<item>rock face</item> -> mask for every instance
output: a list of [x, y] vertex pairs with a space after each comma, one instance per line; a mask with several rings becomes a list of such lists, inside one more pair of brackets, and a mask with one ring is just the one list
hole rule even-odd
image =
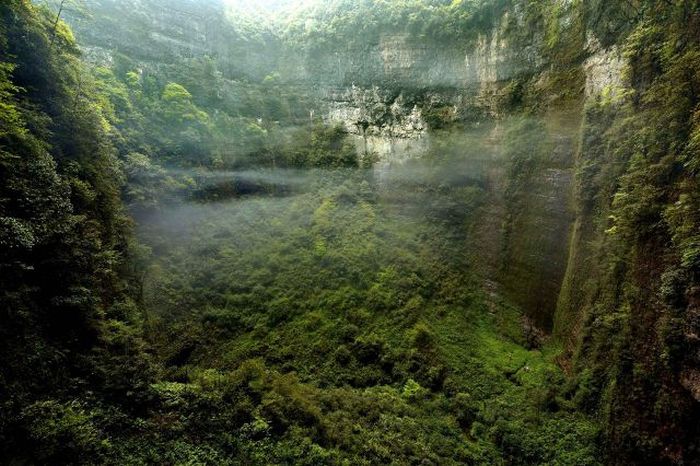
[[[380, 174], [392, 164], [423, 155], [433, 148], [434, 126], [443, 121], [432, 121], [436, 114], [446, 121], [470, 121], [494, 127], [489, 138], [492, 147], [485, 161], [486, 204], [479, 215], [479, 224], [474, 227], [473, 258], [486, 280], [497, 278], [505, 294], [528, 311], [534, 325], [547, 331], [552, 329], [554, 312], [567, 263], [569, 230], [574, 217], [571, 202], [573, 172], [579, 120], [563, 122], [565, 118], [557, 116], [539, 137], [552, 140], [551, 152], [529, 176], [527, 189], [518, 195], [519, 211], [514, 212], [506, 193], [512, 189], [507, 168], [510, 162], [504, 148], [506, 134], [498, 127], [511, 125], [499, 112], [497, 99], [511, 78], [522, 73], [535, 74], [542, 59], [534, 53], [536, 46], [513, 49], [502, 34], [503, 27], [499, 25], [488, 34], [481, 35], [470, 47], [457, 45], [447, 50], [427, 43], [416, 44], [406, 36], [390, 35], [365, 52], [349, 51], [338, 52], [338, 65], [326, 73], [320, 67], [308, 73], [326, 89], [321, 96], [326, 105], [325, 120], [331, 123], [341, 123], [355, 139], [360, 154], [373, 153], [377, 156]], [[334, 63], [332, 55], [324, 59], [314, 58], [312, 65], [321, 62]], [[475, 156], [468, 146], [464, 148], [465, 158]]]
[[79, 9], [65, 9], [64, 18], [71, 25], [81, 45], [87, 47], [88, 56], [103, 56], [121, 54], [132, 60], [146, 63], [175, 64], [190, 58], [208, 56], [214, 58], [220, 71], [228, 78], [249, 78], [260, 80], [276, 67], [279, 57], [279, 48], [273, 35], [252, 42], [240, 33], [224, 2], [215, 0], [89, 0]]
[[299, 79], [330, 85], [346, 86], [355, 85], [366, 87], [373, 85], [391, 86], [401, 88], [424, 88], [428, 85], [435, 87], [462, 87], [467, 83], [468, 75], [465, 63], [465, 50], [455, 47], [446, 48], [428, 41], [419, 41], [406, 34], [385, 34], [380, 37], [377, 43], [331, 48], [311, 53], [305, 57]]
[[545, 63], [538, 53], [537, 42], [525, 46], [510, 44], [508, 30], [514, 19], [516, 27], [521, 25], [523, 13], [516, 10], [512, 13], [506, 12], [488, 32], [479, 33], [471, 42], [444, 44], [430, 38], [419, 39], [408, 34], [384, 33], [373, 43], [335, 45], [300, 56], [290, 52], [279, 62], [286, 82], [313, 83], [320, 92], [321, 102], [327, 106], [323, 111], [325, 121], [342, 123], [358, 140], [358, 150], [373, 152], [383, 161], [389, 162], [422, 155], [429, 147], [425, 136], [431, 127], [427, 113], [439, 109], [455, 119], [478, 119], [484, 116], [496, 116], [496, 96], [504, 84], [514, 77], [535, 72]]
[[[527, 11], [536, 2], [516, 1], [487, 29], [466, 43], [441, 43], [404, 34], [386, 33], [371, 41], [327, 45], [311, 51], [286, 48], [281, 39], [272, 35], [251, 42], [238, 32], [220, 0], [178, 0], [157, 2], [145, 0], [87, 0], [90, 9], [100, 10], [98, 25], [84, 23], [79, 15], [68, 16], [90, 59], [108, 63], [120, 53], [142, 63], [175, 65], [192, 57], [211, 56], [230, 84], [240, 78], [258, 82], [274, 71], [280, 73], [280, 85], [305, 92], [312, 116], [344, 127], [354, 140], [359, 154], [376, 156], [380, 175], [391, 170], [392, 165], [442, 149], [443, 128], [479, 132], [479, 149], [469, 146], [474, 141], [462, 134], [464, 170], [471, 170], [485, 192], [482, 207], [469, 229], [472, 239], [465, 244], [490, 293], [503, 293], [527, 312], [527, 334], [539, 341], [542, 330], [553, 333], [575, 365], [574, 351], [584, 365], [597, 328], [619, 324], [606, 314], [598, 323], [591, 316], [609, 284], [597, 264], [609, 264], [605, 249], [607, 230], [605, 213], [617, 187], [602, 186], [603, 178], [614, 186], [625, 162], [615, 160], [610, 147], [603, 147], [608, 123], [615, 123], [616, 104], [625, 97], [625, 60], [615, 32], [626, 7], [622, 2], [551, 0], [552, 7], [531, 24]], [[667, 383], [700, 402], [699, 292], [694, 289], [681, 331], [687, 355], [678, 371], [650, 381]], [[664, 366], [652, 344], [665, 329], [656, 326], [657, 314], [643, 320], [633, 313], [654, 313], [654, 307], [642, 301], [631, 312], [638, 334], [623, 337], [639, 345], [613, 364], [623, 365], [633, 361]], [[517, 128], [525, 119], [521, 113], [538, 114], [534, 133], [519, 134]], [[646, 425], [639, 421], [634, 428], [652, 429], [651, 438], [669, 427], [663, 423]], [[651, 268], [643, 261], [630, 267], [646, 278]], [[625, 398], [623, 383], [609, 392]], [[650, 265], [660, 261], [654, 248], [649, 254]], [[631, 418], [645, 419], [646, 404]], [[606, 358], [608, 349], [595, 349]], [[637, 391], [635, 381], [625, 386]], [[137, 26], [125, 30], [125, 23]]]
[[[452, 104], [450, 96], [457, 89], [465, 89], [469, 83], [469, 75], [465, 61], [465, 51], [455, 48], [446, 48], [427, 42], [416, 41], [405, 34], [386, 34], [375, 44], [326, 50], [302, 58], [302, 66], [287, 73], [287, 79], [314, 84], [319, 88], [324, 121], [331, 123], [341, 123], [353, 137], [361, 154], [372, 154], [378, 157], [380, 163], [385, 164], [423, 155], [429, 149], [428, 136], [429, 125], [423, 115], [424, 103]], [[442, 93], [431, 89], [450, 90]]]
[[[235, 18], [230, 18], [221, 0], [156, 2], [141, 0], [89, 0], [88, 11], [100, 11], [93, 16], [99, 25], [71, 12], [67, 17], [91, 60], [109, 63], [117, 53], [150, 67], [171, 66], [194, 57], [210, 56], [226, 80], [243, 79], [258, 82], [273, 72], [279, 72], [281, 86], [292, 86], [309, 94], [315, 104], [311, 114], [330, 124], [342, 124], [351, 136], [360, 155], [376, 159], [379, 174], [397, 163], [423, 156], [434, 147], [436, 129], [457, 122], [472, 127], [491, 127], [488, 156], [480, 157], [488, 199], [480, 217], [484, 223], [474, 227], [475, 260], [487, 279], [497, 278], [510, 298], [527, 309], [534, 324], [550, 331], [568, 256], [568, 240], [573, 220], [571, 202], [573, 171], [582, 112], [551, 116], [540, 138], [550, 141], [549, 153], [528, 176], [526, 189], [512, 198], [513, 183], [507, 168], [512, 163], [505, 149], [508, 118], [500, 103], [512, 83], [526, 75], [535, 88], [548, 75], [546, 59], [541, 55], [543, 36], [537, 30], [525, 41], [513, 42], [512, 28], [526, 28], [525, 15], [517, 5], [468, 43], [443, 44], [430, 39], [417, 39], [407, 34], [385, 33], [372, 43], [332, 45], [321, 50], [303, 52], [286, 47], [273, 35], [253, 41], [238, 33]], [[583, 65], [586, 98], [612, 97], [619, 86], [623, 62], [617, 49], [604, 50], [592, 35], [587, 42], [589, 57]], [[468, 149], [464, 157], [475, 157]]]
[[379, 154], [380, 163], [387, 164], [423, 155], [429, 148], [428, 127], [417, 105], [407, 103], [403, 94], [395, 96], [377, 87], [366, 89], [351, 86], [350, 88], [332, 89], [325, 91], [323, 98], [328, 107], [324, 119], [329, 123], [341, 123], [355, 141], [360, 155]]
[[352, 134], [363, 135], [364, 142], [357, 147], [377, 153], [380, 160], [392, 161], [421, 155], [428, 147], [425, 143], [426, 130], [430, 129], [423, 112], [435, 108], [451, 108], [453, 114], [489, 114], [494, 112], [494, 95], [502, 83], [519, 74], [530, 72], [538, 66], [537, 59], [531, 52], [510, 48], [500, 25], [488, 34], [481, 34], [473, 44], [452, 44], [448, 47], [432, 41], [419, 41], [406, 34], [383, 34], [377, 43], [359, 48], [342, 48], [328, 50], [305, 58], [303, 66], [288, 74], [306, 82], [312, 82], [322, 89], [322, 99], [328, 106], [325, 120], [332, 122], [341, 122]]
[[[540, 37], [536, 36], [527, 44], [509, 42], [508, 25], [522, 26], [522, 11], [507, 12], [492, 28], [468, 43], [443, 44], [429, 39], [420, 40], [405, 34], [385, 33], [374, 43], [342, 44], [300, 55], [300, 51], [287, 49], [272, 35], [251, 43], [237, 32], [235, 21], [228, 16], [221, 0], [156, 2], [141, 0], [90, 0], [87, 5], [99, 25], [71, 12], [67, 16], [88, 56], [95, 61], [108, 64], [116, 54], [122, 54], [146, 67], [174, 66], [193, 57], [212, 56], [226, 80], [241, 78], [258, 82], [277, 70], [282, 84], [306, 91], [317, 105], [311, 112], [329, 124], [342, 124], [354, 140], [359, 154], [377, 159], [377, 173], [383, 173], [396, 163], [425, 155], [433, 147], [434, 129], [457, 122], [468, 122], [472, 126], [492, 126], [488, 156], [475, 155], [467, 149], [465, 157], [477, 157], [479, 165], [484, 167], [487, 204], [480, 217], [484, 223], [474, 227], [475, 260], [486, 279], [497, 278], [513, 300], [528, 309], [535, 325], [549, 329], [566, 262], [568, 232], [572, 217], [569, 203], [575, 137], [559, 135], [560, 127], [541, 137], [556, 138], [552, 158], [531, 175], [529, 192], [521, 200], [525, 209], [514, 216], [509, 212], [507, 160], [498, 101], [508, 83], [516, 76], [537, 74], [545, 60], [538, 54]], [[602, 55], [600, 61], [590, 63], [591, 74], [599, 75], [608, 67]], [[599, 77], [591, 89], [603, 86], [604, 77]]]
[[590, 56], [585, 62], [583, 66], [586, 78], [585, 93], [585, 97], [589, 99], [598, 97], [604, 94], [609, 98], [614, 99], [622, 86], [622, 73], [624, 66], [624, 62], [620, 51], [617, 46], [613, 46], [608, 49], [602, 48], [599, 41], [590, 33], [587, 39], [587, 46]]

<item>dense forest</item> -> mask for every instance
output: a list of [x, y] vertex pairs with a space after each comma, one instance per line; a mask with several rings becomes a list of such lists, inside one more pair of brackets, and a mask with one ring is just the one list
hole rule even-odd
[[700, 3], [696, 0], [344, 0], [295, 2], [283, 0], [0, 0], [0, 464], [333, 465], [551, 464], [556, 465], [700, 464]]

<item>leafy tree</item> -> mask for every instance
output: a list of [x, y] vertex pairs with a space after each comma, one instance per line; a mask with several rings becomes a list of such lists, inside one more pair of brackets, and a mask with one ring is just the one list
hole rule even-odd
[[[0, 330], [3, 369], [0, 384], [3, 399], [0, 430], [3, 446], [0, 455], [21, 456], [36, 442], [61, 442], [63, 436], [51, 422], [21, 426], [33, 403], [53, 398], [46, 406], [63, 406], [65, 400], [86, 395], [83, 386], [90, 383], [95, 391], [108, 387], [95, 373], [125, 362], [116, 352], [110, 362], [103, 360], [96, 349], [109, 347], [104, 329], [114, 305], [128, 299], [126, 277], [120, 273], [127, 236], [126, 221], [119, 198], [119, 183], [121, 178], [105, 126], [104, 112], [109, 112], [92, 93], [92, 85], [77, 58], [77, 50], [69, 29], [46, 10], [22, 0], [13, 0], [0, 4], [0, 55], [13, 61], [0, 65], [0, 197]], [[77, 461], [90, 453], [80, 449], [54, 457], [58, 461]], [[80, 423], [66, 410], [67, 428], [85, 440]], [[115, 401], [127, 396], [123, 386], [112, 394]], [[135, 343], [139, 337], [123, 329], [124, 338]], [[139, 361], [138, 352], [127, 356]], [[148, 370], [138, 376], [148, 378]]]

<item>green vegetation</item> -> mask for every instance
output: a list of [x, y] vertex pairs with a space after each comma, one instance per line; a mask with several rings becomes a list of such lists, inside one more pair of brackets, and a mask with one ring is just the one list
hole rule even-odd
[[[177, 205], [140, 220], [142, 241], [154, 251], [143, 288], [150, 315], [146, 330], [156, 342], [159, 360], [165, 361], [164, 381], [153, 387], [162, 403], [157, 416], [174, 420], [161, 428], [180, 443], [180, 453], [196, 459], [203, 442], [194, 440], [207, 431], [206, 444], [213, 459], [266, 463], [343, 464], [412, 463], [427, 459], [438, 464], [489, 463], [505, 458], [516, 464], [551, 461], [597, 464], [595, 441], [598, 429], [590, 419], [559, 404], [553, 384], [564, 379], [548, 351], [525, 350], [518, 311], [499, 298], [486, 298], [464, 255], [454, 253], [465, 239], [467, 220], [479, 203], [482, 190], [467, 178], [439, 189], [428, 179], [412, 186], [376, 185], [370, 172], [324, 170], [305, 173], [304, 191], [289, 197], [257, 197], [208, 205]], [[144, 444], [130, 438], [125, 462], [144, 461]], [[174, 445], [154, 437], [147, 443], [162, 455]], [[399, 180], [415, 179], [411, 172], [423, 173], [418, 166], [406, 168]], [[288, 171], [280, 179], [291, 179]]]
[[1, 456], [22, 459], [32, 451], [38, 452], [30, 460], [89, 457], [103, 446], [95, 440], [99, 433], [89, 423], [89, 412], [76, 397], [87, 403], [100, 396], [139, 410], [141, 389], [149, 384], [149, 364], [138, 349], [142, 343], [138, 330], [140, 313], [130, 294], [130, 275], [123, 270], [127, 267], [129, 221], [122, 209], [119, 194], [121, 175], [108, 132], [108, 124], [91, 80], [79, 60], [72, 34], [63, 23], [54, 24], [53, 15], [19, 0], [0, 4], [0, 54], [6, 62], [0, 65], [0, 228], [0, 335], [2, 374], [0, 378], [0, 430]]
[[280, 127], [280, 121], [287, 125], [300, 121], [303, 117], [288, 110], [292, 105], [284, 96], [269, 91], [270, 81], [257, 85], [241, 84], [242, 88], [232, 91], [245, 97], [248, 101], [231, 101], [212, 92], [225, 86], [215, 65], [211, 60], [194, 60], [182, 69], [166, 73], [145, 71], [140, 74], [135, 71], [137, 64], [121, 56], [119, 64], [112, 69], [101, 67], [94, 69], [99, 89], [106, 108], [110, 110], [111, 123], [121, 136], [117, 143], [121, 152], [132, 152], [144, 154], [156, 164], [180, 167], [215, 167], [221, 169], [264, 163], [271, 155], [272, 148], [288, 137]]
[[[62, 13], [92, 21], [89, 8], [56, 12], [25, 0], [4, 0], [0, 8], [0, 464], [369, 464], [511, 464], [515, 465], [694, 464], [700, 461], [699, 303], [700, 243], [700, 5], [698, 1], [339, 0], [312, 3], [283, 19], [227, 15], [218, 1], [199, 2], [200, 12], [187, 16], [188, 1], [173, 1], [173, 10], [138, 9], [121, 32], [111, 30], [124, 14], [125, 3], [104, 4], [94, 12], [95, 26], [79, 26], [101, 50], [86, 47], [84, 58]], [[440, 79], [404, 89], [390, 78], [386, 89], [317, 89], [305, 62], [366, 53], [388, 36], [428, 48], [485, 46], [498, 78], [448, 90]], [[427, 148], [420, 158], [387, 162], [357, 149], [375, 138], [396, 141], [402, 131], [419, 134]], [[591, 75], [618, 51], [626, 64], [621, 77]], [[293, 70], [311, 82], [299, 83], [279, 70]], [[495, 50], [487, 49], [495, 27], [498, 37]], [[518, 61], [506, 69], [502, 57]]]
[[[575, 349], [574, 361], [580, 375], [575, 397], [585, 409], [599, 402], [605, 413], [605, 428], [611, 451], [623, 462], [639, 463], [650, 457], [666, 457], [668, 461], [676, 461], [677, 445], [692, 444], [698, 440], [698, 403], [681, 384], [690, 368], [697, 365], [697, 342], [689, 333], [695, 318], [698, 271], [697, 248], [700, 225], [698, 215], [697, 149], [695, 145], [700, 83], [700, 47], [697, 24], [691, 20], [698, 7], [697, 2], [683, 2], [672, 8], [650, 1], [638, 12], [644, 19], [628, 34], [623, 52], [629, 63], [625, 72], [628, 87], [604, 92], [600, 99], [587, 105], [578, 181], [578, 195], [581, 224], [573, 239], [580, 250], [572, 259], [568, 295], [560, 324], [565, 329], [577, 313], [583, 324], [580, 346]], [[602, 277], [598, 282], [585, 282], [583, 278], [595, 275]], [[585, 264], [586, 258], [595, 258], [595, 264]]]
[[477, 33], [490, 26], [509, 2], [505, 0], [492, 1], [476, 0], [401, 0], [397, 1], [377, 0], [352, 1], [348, 0], [335, 0], [327, 2], [312, 3], [309, 7], [298, 12], [296, 18], [288, 22], [285, 31], [291, 41], [296, 42], [303, 47], [319, 48], [334, 47], [338, 44], [350, 42], [350, 46], [359, 46], [376, 43], [382, 34], [406, 33], [417, 39], [445, 42], [463, 41], [473, 39]]

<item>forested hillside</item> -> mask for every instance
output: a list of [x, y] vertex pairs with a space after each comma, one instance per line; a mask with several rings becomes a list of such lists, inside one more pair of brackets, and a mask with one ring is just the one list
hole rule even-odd
[[112, 403], [134, 412], [143, 408], [144, 395], [152, 376], [142, 345], [139, 328], [141, 313], [131, 291], [132, 268], [129, 251], [131, 222], [119, 199], [123, 177], [111, 138], [108, 115], [88, 69], [81, 63], [72, 33], [64, 23], [55, 21], [55, 14], [16, 0], [0, 5], [0, 107], [0, 154], [2, 179], [0, 201], [0, 253], [2, 374], [0, 378], [2, 455], [6, 460], [21, 461], [66, 460], [79, 457], [94, 458], [104, 448], [97, 429], [89, 423], [90, 415], [101, 403]]
[[562, 464], [700, 464], [700, 183], [700, 3], [693, 1], [443, 0], [224, 1], [218, 0], [4, 0], [0, 5], [0, 458], [2, 464]]

